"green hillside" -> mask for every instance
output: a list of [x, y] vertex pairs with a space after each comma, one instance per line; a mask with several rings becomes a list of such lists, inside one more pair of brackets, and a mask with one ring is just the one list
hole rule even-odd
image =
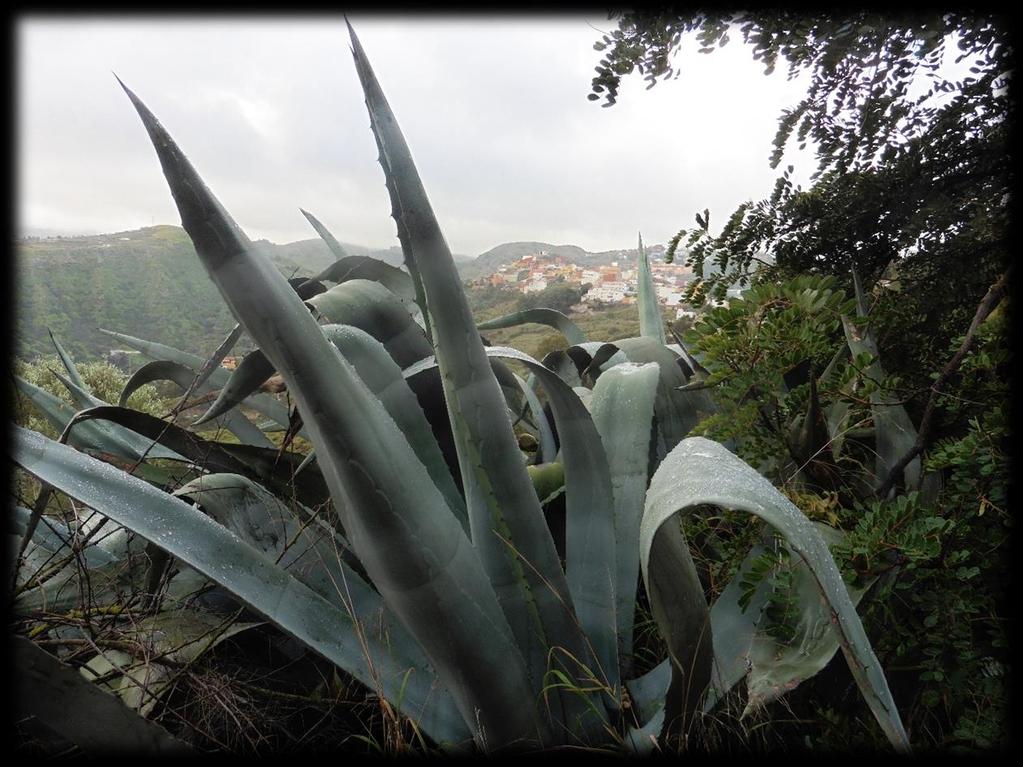
[[[116, 343], [97, 329], [103, 327], [171, 345], [198, 354], [210, 353], [234, 324], [228, 309], [205, 272], [185, 231], [177, 226], [163, 225], [105, 235], [22, 239], [16, 242], [14, 354], [27, 360], [54, 352], [46, 330], [51, 329], [71, 354], [81, 361], [103, 358]], [[262, 240], [256, 242], [288, 277], [312, 275], [335, 260], [323, 241], [314, 239], [279, 245]], [[343, 243], [350, 255], [371, 255], [396, 265], [402, 261], [399, 247], [382, 250]]]
[[[163, 225], [105, 235], [19, 239], [15, 278], [15, 356], [27, 359], [54, 353], [46, 330], [51, 329], [68, 351], [80, 362], [104, 358], [117, 343], [97, 329], [104, 328], [160, 342], [200, 355], [210, 354], [233, 326], [233, 318], [203, 268], [186, 233], [180, 227]], [[501, 244], [472, 261], [463, 256], [455, 256], [464, 279], [492, 271], [504, 263], [541, 248], [590, 263], [608, 262], [619, 253], [590, 254], [575, 246], [522, 242]], [[287, 277], [312, 275], [333, 262], [334, 257], [322, 239], [311, 239], [280, 245], [264, 240], [254, 242], [273, 260]], [[496, 343], [520, 342], [529, 353], [549, 348], [557, 334], [539, 325], [492, 332]], [[369, 255], [395, 265], [402, 263], [401, 248], [377, 249], [342, 243], [349, 255]], [[515, 309], [519, 293], [499, 294], [498, 306], [476, 307], [481, 320]], [[580, 317], [581, 324], [610, 321], [602, 315]], [[613, 337], [620, 337], [624, 327], [614, 327]], [[247, 350], [244, 338], [235, 349]]]

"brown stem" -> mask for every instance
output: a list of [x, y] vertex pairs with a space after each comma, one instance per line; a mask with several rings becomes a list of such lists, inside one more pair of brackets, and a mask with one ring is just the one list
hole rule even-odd
[[933, 416], [937, 400], [943, 385], [957, 370], [971, 347], [977, 331], [980, 325], [998, 305], [1006, 290], [1011, 265], [989, 289], [979, 304], [972, 321], [961, 345], [930, 388], [931, 392], [922, 417], [915, 444], [892, 468], [877, 491], [877, 496], [884, 499], [894, 485], [898, 477], [912, 460], [922, 453], [927, 443], [933, 420]]

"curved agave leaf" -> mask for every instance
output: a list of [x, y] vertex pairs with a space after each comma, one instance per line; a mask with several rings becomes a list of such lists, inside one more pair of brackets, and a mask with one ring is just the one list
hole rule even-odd
[[[98, 330], [139, 351], [154, 360], [169, 360], [181, 364], [194, 370], [201, 370], [206, 361], [196, 355], [181, 351], [170, 346], [99, 328]], [[287, 429], [289, 423], [288, 408], [269, 395], [261, 394], [249, 397], [245, 404]], [[222, 388], [228, 381], [231, 372], [218, 366], [209, 375], [208, 382], [215, 388]]]
[[500, 317], [485, 321], [477, 325], [477, 330], [487, 330], [513, 327], [521, 324], [534, 323], [546, 325], [557, 330], [563, 335], [570, 345], [577, 345], [587, 342], [585, 334], [563, 313], [557, 310], [549, 308], [532, 308], [504, 315]]
[[[141, 366], [129, 377], [121, 391], [117, 404], [121, 407], [127, 407], [127, 402], [134, 393], [143, 386], [158, 381], [169, 380], [174, 382], [183, 390], [187, 390], [196, 377], [196, 373], [190, 368], [169, 360], [153, 360]], [[204, 384], [195, 388], [196, 393], [207, 393], [212, 390], [209, 386]]]
[[[590, 361], [580, 375], [584, 384], [592, 387], [605, 369], [609, 369], [615, 365], [629, 362], [628, 358], [615, 343], [604, 343], [591, 350], [592, 355]], [[589, 345], [583, 345], [583, 350], [587, 349]]]
[[416, 296], [414, 283], [409, 274], [381, 260], [368, 256], [350, 256], [343, 247], [329, 231], [315, 216], [304, 209], [299, 209], [324, 241], [335, 257], [336, 261], [324, 269], [313, 278], [319, 281], [328, 281], [340, 283], [350, 279], [365, 279], [379, 282], [401, 298], [409, 302], [414, 302]]
[[368, 256], [348, 256], [337, 261], [319, 273], [315, 279], [340, 283], [354, 279], [363, 279], [380, 283], [404, 302], [414, 305], [415, 295], [414, 286], [410, 277], [407, 273], [379, 259]]
[[[839, 650], [839, 638], [831, 623], [831, 614], [827, 605], [821, 600], [819, 587], [802, 559], [794, 562], [791, 594], [798, 606], [793, 638], [784, 644], [766, 632], [758, 631], [748, 653], [750, 668], [748, 679], [748, 702], [744, 714], [771, 702], [822, 670]], [[851, 604], [856, 607], [876, 577], [858, 587], [846, 584]], [[815, 525], [830, 546], [842, 541], [843, 535], [838, 531], [821, 524]]]
[[339, 284], [308, 301], [320, 318], [329, 323], [353, 326], [368, 333], [382, 343], [398, 365], [404, 368], [433, 353], [433, 349], [423, 330], [412, 318], [399, 298], [380, 283], [362, 279], [354, 279]]
[[283, 453], [275, 447], [269, 448], [218, 442], [207, 440], [192, 432], [142, 412], [111, 406], [101, 406], [78, 412], [72, 420], [70, 434], [98, 420], [125, 427], [162, 445], [178, 460], [187, 461], [206, 471], [238, 473], [266, 482], [286, 496], [294, 493], [302, 500], [311, 505], [321, 503], [327, 495], [322, 479], [314, 472], [303, 475], [301, 481], [295, 480], [296, 467], [301, 459], [289, 453]]
[[158, 121], [136, 96], [125, 88], [150, 135], [186, 228], [204, 265], [234, 315], [282, 375], [302, 414], [325, 478], [355, 551], [382, 596], [423, 646], [475, 738], [493, 745], [534, 738], [540, 725], [534, 707], [522, 704], [533, 699], [525, 668], [506, 621], [474, 549], [427, 472], [385, 409], [326, 338], [305, 306], [264, 253], [255, 248], [208, 189]]
[[640, 333], [642, 337], [650, 338], [662, 345], [666, 345], [665, 325], [658, 306], [656, 291], [647, 255], [640, 234], [638, 240], [637, 273], [637, 303], [640, 315]]
[[344, 606], [344, 600], [339, 599], [339, 585], [344, 583], [348, 573], [344, 565], [359, 570], [349, 543], [335, 525], [323, 518], [324, 511], [317, 513], [295, 501], [285, 502], [249, 478], [239, 474], [217, 473], [197, 477], [174, 491], [173, 495], [200, 505], [206, 513], [246, 542], [274, 558], [276, 562], [326, 598], [339, 606]]
[[455, 437], [472, 533], [472, 542], [496, 591], [518, 645], [523, 649], [533, 689], [540, 690], [547, 667], [548, 648], [560, 646], [576, 658], [584, 657], [584, 640], [573, 616], [567, 581], [504, 409], [500, 388], [488, 362], [453, 260], [394, 115], [369, 64], [359, 40], [349, 25], [355, 63], [362, 85], [392, 204], [392, 210], [409, 271], [417, 282], [417, 296], [425, 307]]
[[227, 382], [219, 392], [215, 401], [206, 412], [195, 421], [193, 425], [200, 425], [231, 411], [259, 389], [276, 371], [261, 350], [257, 349], [246, 355], [231, 373]]
[[660, 369], [653, 363], [640, 364], [627, 363], [614, 366], [598, 379], [594, 387], [589, 408], [605, 449], [613, 492], [616, 569], [614, 582], [619, 655], [624, 675], [630, 674], [636, 598], [639, 574], [639, 529], [648, 482], [649, 454], [656, 388]]
[[[652, 478], [641, 528], [644, 576], [653, 605], [657, 602], [656, 589], [651, 590], [651, 578], [656, 575], [651, 549], [664, 530], [679, 530], [678, 526], [664, 523], [679, 513], [704, 504], [742, 510], [762, 518], [782, 534], [790, 548], [804, 560], [828, 606], [839, 641], [854, 677], [871, 710], [889, 739], [898, 749], [908, 749], [908, 741], [885, 678], [826, 543], [812, 523], [766, 479], [719, 444], [700, 437], [685, 440], [668, 455]], [[689, 559], [687, 567], [693, 571], [684, 577], [692, 584], [694, 602], [703, 601], [703, 595], [687, 550], [681, 559]], [[690, 619], [693, 632], [688, 639], [690, 647], [699, 635], [700, 628]], [[704, 676], [700, 676], [700, 684], [709, 685], [709, 661]], [[669, 704], [667, 717], [670, 721], [676, 715]]]
[[[128, 399], [137, 389], [146, 384], [163, 380], [173, 381], [183, 392], [192, 387], [196, 379], [196, 373], [184, 365], [167, 360], [155, 360], [145, 364], [135, 371], [125, 384], [119, 397], [118, 406], [125, 407]], [[223, 425], [245, 444], [271, 448], [275, 445], [259, 428], [239, 412], [230, 412], [223, 415]], [[213, 389], [206, 383], [201, 383], [194, 387], [195, 394], [209, 394]], [[193, 427], [200, 424], [203, 418], [193, 422]]]
[[206, 382], [215, 370], [219, 369], [224, 359], [240, 338], [243, 332], [242, 325], [236, 324], [213, 353], [203, 364], [196, 375], [196, 379], [192, 388], [196, 388]]
[[[795, 619], [789, 623], [794, 635], [792, 640], [783, 643], [763, 629], [765, 611], [772, 591], [776, 588], [774, 574], [760, 581], [744, 607], [740, 605], [745, 588], [743, 584], [756, 560], [769, 551], [765, 543], [759, 543], [752, 548], [737, 572], [710, 609], [714, 635], [715, 673], [705, 706], [708, 711], [742, 678], [749, 675], [749, 694], [747, 710], [766, 704], [822, 670], [839, 649], [838, 638], [831, 627], [829, 607], [820, 597], [820, 590], [804, 561], [798, 557], [786, 558], [784, 567], [792, 573], [789, 594], [796, 603]], [[842, 532], [816, 521], [815, 527], [831, 549], [845, 539]], [[853, 606], [857, 605], [876, 577], [858, 587], [845, 583]], [[772, 547], [789, 553], [790, 548], [782, 538], [771, 541]]]
[[[465, 520], [465, 504], [453, 481], [445, 458], [441, 452], [416, 396], [407, 386], [401, 374], [401, 369], [388, 354], [386, 348], [370, 334], [354, 326], [333, 324], [320, 326], [326, 337], [335, 344], [363, 380], [379, 397], [404, 433], [459, 518]], [[261, 383], [276, 372], [273, 366], [260, 350], [255, 350], [243, 359], [211, 408], [197, 423], [213, 418], [240, 402]], [[410, 396], [406, 397], [393, 385], [399, 381]], [[386, 359], [380, 358], [377, 349], [385, 355]], [[295, 474], [306, 466], [304, 461]]]
[[459, 742], [468, 737], [468, 729], [446, 691], [407, 671], [414, 666], [375, 641], [372, 633], [360, 632], [350, 613], [341, 610], [232, 533], [195, 508], [105, 464], [26, 429], [15, 427], [12, 459], [25, 470], [144, 537], [229, 590], [234, 595], [331, 662], [336, 663], [372, 689], [378, 689], [438, 742]]
[[558, 349], [551, 352], [544, 356], [542, 362], [549, 369], [553, 371], [568, 385], [574, 387], [582, 386], [582, 381], [579, 370], [573, 358], [568, 354], [568, 350], [562, 350]]

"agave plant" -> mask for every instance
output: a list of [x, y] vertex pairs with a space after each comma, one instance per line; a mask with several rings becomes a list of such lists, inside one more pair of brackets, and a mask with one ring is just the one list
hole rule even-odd
[[[202, 384], [220, 391], [203, 420], [235, 413], [242, 402], [311, 441], [316, 461], [271, 462], [258, 435], [242, 446], [216, 442], [162, 420], [83, 398], [80, 412], [57, 414], [71, 443], [90, 426], [121, 429], [148, 445], [124, 457], [143, 464], [160, 445], [163, 459], [188, 461], [197, 476], [181, 489], [142, 479], [79, 450], [19, 428], [12, 459], [48, 487], [60, 490], [231, 593], [235, 598], [388, 700], [436, 744], [448, 748], [646, 747], [691, 732], [695, 722], [757, 663], [757, 690], [787, 689], [821, 668], [840, 647], [867, 703], [891, 743], [903, 750], [909, 745], [888, 687], [827, 544], [837, 533], [822, 531], [758, 473], [717, 442], [684, 435], [713, 406], [705, 390], [685, 390], [707, 374], [681, 343], [667, 345], [640, 239], [642, 337], [592, 343], [561, 313], [541, 309], [500, 322], [543, 321], [560, 329], [572, 346], [538, 361], [512, 349], [485, 345], [471, 315], [457, 272], [406, 143], [355, 32], [348, 28], [404, 256], [404, 271], [349, 258], [314, 216], [306, 215], [340, 260], [312, 281], [338, 283], [321, 293], [287, 281], [225, 211], [159, 121], [131, 90], [124, 88], [148, 132], [186, 229], [211, 279], [256, 347], [233, 375], [218, 369]], [[773, 646], [757, 627], [768, 587], [744, 596], [739, 583], [756, 553], [711, 607], [707, 601], [679, 519], [708, 505], [745, 511], [770, 525], [793, 558], [806, 614], [800, 648]], [[191, 389], [204, 360], [120, 334], [119, 339], [174, 367], [150, 368], [128, 385], [174, 375]], [[637, 677], [634, 660], [637, 600], [644, 593], [667, 651], [662, 663]], [[275, 371], [283, 380], [296, 412], [254, 401], [255, 389]], [[512, 417], [527, 411], [541, 445], [529, 466], [519, 445]], [[564, 496], [564, 520], [544, 515], [556, 495]], [[515, 375], [502, 360], [528, 371], [529, 381]]]

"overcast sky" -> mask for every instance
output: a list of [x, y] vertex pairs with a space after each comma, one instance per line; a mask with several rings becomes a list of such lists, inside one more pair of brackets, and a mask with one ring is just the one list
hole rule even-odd
[[[736, 34], [726, 49], [700, 56], [691, 41], [675, 59], [683, 74], [648, 91], [638, 72], [624, 82], [617, 105], [606, 109], [586, 98], [599, 56], [592, 44], [615, 25], [602, 15], [581, 13], [576, 16], [384, 17], [350, 16], [405, 134], [452, 252], [475, 256], [502, 242], [525, 240], [578, 245], [590, 251], [634, 247], [637, 229], [648, 243], [663, 243], [709, 206], [713, 232], [742, 201], [769, 195], [776, 174], [767, 163], [781, 108], [794, 104], [805, 91], [805, 80], [786, 81], [784, 67], [767, 77]], [[112, 73], [116, 73], [151, 108], [248, 236], [283, 243], [316, 237], [298, 209], [314, 212], [341, 241], [374, 247], [397, 245], [394, 223], [342, 17], [36, 17], [27, 14], [17, 19], [17, 180], [19, 232], [102, 233], [180, 222], [148, 136]], [[794, 154], [797, 181], [805, 182], [813, 168]]]

